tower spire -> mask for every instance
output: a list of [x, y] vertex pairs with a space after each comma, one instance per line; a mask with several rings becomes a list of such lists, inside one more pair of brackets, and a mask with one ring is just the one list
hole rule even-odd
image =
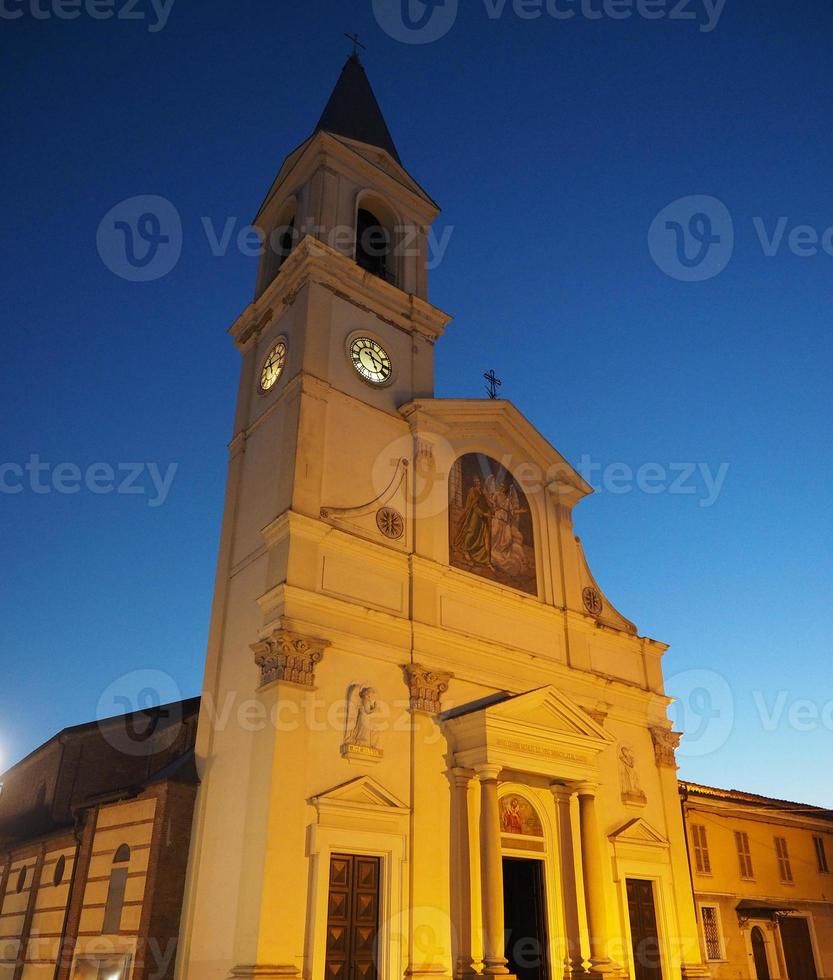
[[401, 161], [394, 142], [358, 54], [355, 50], [346, 63], [315, 130], [328, 132], [384, 149], [401, 165]]

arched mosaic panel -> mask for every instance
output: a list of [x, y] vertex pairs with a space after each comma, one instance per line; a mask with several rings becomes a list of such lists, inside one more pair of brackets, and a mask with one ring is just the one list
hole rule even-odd
[[543, 837], [544, 833], [540, 818], [530, 802], [523, 797], [515, 794], [510, 794], [500, 799], [500, 825], [503, 833], [520, 835], [539, 838]]
[[449, 481], [449, 548], [451, 565], [498, 583], [512, 587], [537, 596], [536, 566], [531, 514], [527, 497], [516, 480], [501, 464], [483, 454], [467, 454], [458, 459], [452, 469]]

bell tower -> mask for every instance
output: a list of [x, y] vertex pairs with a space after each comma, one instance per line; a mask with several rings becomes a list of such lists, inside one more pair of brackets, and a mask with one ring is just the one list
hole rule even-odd
[[[370, 690], [380, 677], [363, 658], [381, 642], [379, 637], [364, 647], [358, 664], [334, 648], [332, 633], [356, 628], [352, 615], [368, 616], [368, 605], [407, 622], [404, 587], [393, 593], [372, 571], [377, 561], [406, 560], [405, 510], [410, 429], [399, 408], [434, 395], [434, 347], [450, 317], [428, 303], [428, 230], [440, 210], [404, 167], [361, 62], [350, 56], [312, 134], [285, 159], [254, 221], [265, 242], [253, 300], [229, 329], [242, 361], [211, 622], [197, 751], [202, 784], [195, 822], [178, 966], [182, 980], [310, 976], [311, 950], [320, 950], [307, 907], [310, 866], [308, 831], [310, 765], [320, 766], [330, 787], [362, 774], [351, 770], [342, 723], [310, 724], [307, 713], [345, 700], [348, 690]], [[334, 533], [347, 550], [321, 558], [320, 543]], [[400, 687], [406, 651], [385, 666]], [[320, 660], [329, 667], [328, 691], [321, 702]], [[357, 583], [361, 609], [344, 600]], [[400, 794], [409, 793], [405, 771]]]

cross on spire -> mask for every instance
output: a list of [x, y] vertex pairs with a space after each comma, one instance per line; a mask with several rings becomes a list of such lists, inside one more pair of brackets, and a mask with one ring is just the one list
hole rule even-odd
[[498, 397], [497, 389], [502, 386], [502, 381], [496, 377], [494, 370], [492, 369], [483, 376], [487, 383], [486, 390], [490, 399], [495, 401]]
[[358, 58], [358, 49], [360, 48], [365, 51], [367, 50], [367, 46], [361, 42], [358, 33], [353, 34], [345, 33], [345, 37], [353, 43], [353, 56]]

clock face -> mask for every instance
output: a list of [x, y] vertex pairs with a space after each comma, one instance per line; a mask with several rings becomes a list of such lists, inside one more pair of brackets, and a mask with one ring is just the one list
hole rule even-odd
[[272, 389], [280, 378], [285, 364], [287, 351], [286, 343], [282, 340], [275, 344], [269, 353], [264, 363], [260, 380], [261, 388], [264, 392]]
[[392, 364], [389, 355], [379, 343], [371, 338], [365, 337], [358, 337], [352, 343], [350, 349], [351, 360], [354, 367], [361, 377], [372, 384], [381, 385], [386, 384], [392, 377]]

